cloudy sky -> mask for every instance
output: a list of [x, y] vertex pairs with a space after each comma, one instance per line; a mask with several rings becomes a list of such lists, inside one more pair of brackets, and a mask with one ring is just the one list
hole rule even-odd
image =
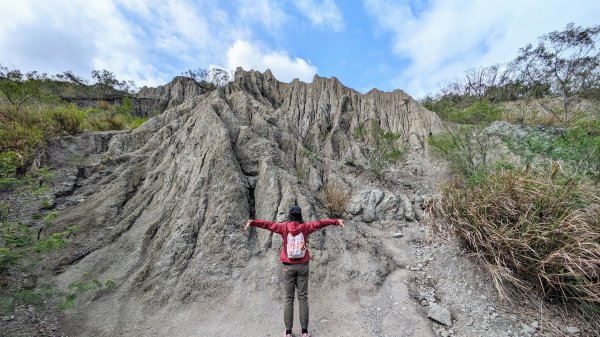
[[502, 0], [408, 0], [404, 1], [376, 0], [120, 0], [0, 0], [0, 64], [23, 70], [37, 70], [53, 74], [67, 69], [88, 76], [92, 69], [110, 69], [121, 79], [134, 80], [139, 86], [164, 84], [185, 70], [216, 66], [229, 70], [238, 66], [260, 70], [270, 68], [278, 79], [290, 82], [294, 77], [310, 83], [315, 73], [326, 77], [337, 76], [344, 84], [364, 92], [375, 87], [385, 91], [400, 88], [418, 98], [437, 91], [441, 83], [459, 77], [469, 68], [512, 60], [521, 47], [547, 32], [561, 30], [570, 22], [583, 26], [599, 25], [600, 0]]

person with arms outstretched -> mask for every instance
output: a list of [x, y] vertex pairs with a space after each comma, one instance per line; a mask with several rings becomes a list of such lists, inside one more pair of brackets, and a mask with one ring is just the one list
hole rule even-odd
[[243, 230], [245, 230], [252, 226], [266, 229], [279, 234], [283, 237], [283, 244], [280, 253], [280, 259], [283, 269], [284, 320], [286, 330], [283, 335], [286, 337], [292, 337], [293, 315], [294, 294], [297, 289], [298, 296], [300, 320], [302, 332], [302, 337], [309, 337], [308, 326], [309, 321], [308, 288], [309, 265], [310, 255], [306, 245], [308, 237], [311, 233], [330, 225], [336, 225], [344, 227], [343, 219], [332, 219], [320, 220], [312, 222], [303, 222], [301, 207], [295, 205], [290, 208], [288, 218], [288, 222], [273, 222], [262, 220], [248, 220]]

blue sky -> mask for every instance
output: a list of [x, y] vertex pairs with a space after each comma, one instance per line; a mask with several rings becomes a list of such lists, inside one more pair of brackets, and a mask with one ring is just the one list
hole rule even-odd
[[270, 68], [278, 79], [288, 82], [295, 78], [310, 82], [315, 73], [327, 77], [335, 76], [346, 85], [363, 92], [376, 88], [388, 91], [399, 88], [418, 98], [437, 92], [441, 84], [461, 76], [470, 68], [508, 61], [514, 58], [519, 48], [547, 32], [563, 29], [568, 22], [584, 26], [600, 24], [600, 0], [576, 0], [572, 1], [544, 0], [429, 0], [421, 1], [363, 0], [229, 0], [93, 0], [0, 0], [0, 64], [25, 70], [37, 70], [54, 74], [68, 69], [87, 76], [92, 69], [109, 69], [122, 79], [133, 79], [139, 86], [164, 84], [174, 76], [190, 68], [207, 68], [213, 66], [231, 70], [238, 66], [260, 70]]

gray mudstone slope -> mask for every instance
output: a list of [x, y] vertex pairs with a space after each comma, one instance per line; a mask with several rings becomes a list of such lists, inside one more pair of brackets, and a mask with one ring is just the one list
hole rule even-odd
[[[366, 166], [361, 144], [352, 137], [354, 128], [371, 120], [387, 131], [398, 132], [411, 151], [408, 162], [423, 160], [427, 136], [441, 131], [440, 119], [400, 90], [389, 92], [371, 91], [364, 95], [341, 84], [336, 78], [315, 77], [311, 83], [277, 81], [269, 71], [263, 73], [238, 69], [233, 83], [209, 93], [183, 85], [175, 98], [162, 89], [144, 91], [169, 105], [167, 110], [131, 132], [88, 133], [53, 141], [46, 160], [67, 182], [54, 188], [61, 209], [56, 229], [77, 224], [81, 229], [54, 267], [58, 287], [66, 288], [70, 282], [90, 278], [115, 281], [116, 288], [78, 297], [77, 309], [67, 313], [63, 321], [72, 335], [90, 336], [141, 335], [190, 336], [198, 329], [208, 329], [214, 337], [259, 326], [279, 335], [280, 313], [279, 236], [260, 230], [241, 231], [247, 218], [283, 221], [289, 206], [297, 200], [307, 220], [329, 217], [323, 205], [322, 189], [332, 182], [353, 196], [347, 214], [355, 224], [347, 229], [328, 228], [311, 236], [311, 287], [313, 308], [329, 311], [313, 317], [313, 326], [326, 333], [329, 320], [345, 321], [348, 331], [366, 331], [361, 335], [432, 336], [426, 315], [411, 301], [407, 286], [408, 270], [401, 269], [411, 261], [389, 234], [420, 218], [419, 196], [413, 190], [383, 189], [372, 184], [360, 166]], [[393, 297], [405, 298], [388, 304], [400, 313], [395, 316], [366, 308], [375, 303], [391, 302]], [[76, 166], [66, 164], [75, 158], [81, 159]]]

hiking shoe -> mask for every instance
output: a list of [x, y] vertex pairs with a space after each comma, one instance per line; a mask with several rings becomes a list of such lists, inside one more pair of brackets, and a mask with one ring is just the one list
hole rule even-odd
[[302, 333], [302, 337], [310, 337], [311, 336], [310, 333], [306, 332], [308, 333]]
[[293, 335], [291, 333], [287, 334], [286, 333], [284, 330], [284, 337], [293, 337]]

